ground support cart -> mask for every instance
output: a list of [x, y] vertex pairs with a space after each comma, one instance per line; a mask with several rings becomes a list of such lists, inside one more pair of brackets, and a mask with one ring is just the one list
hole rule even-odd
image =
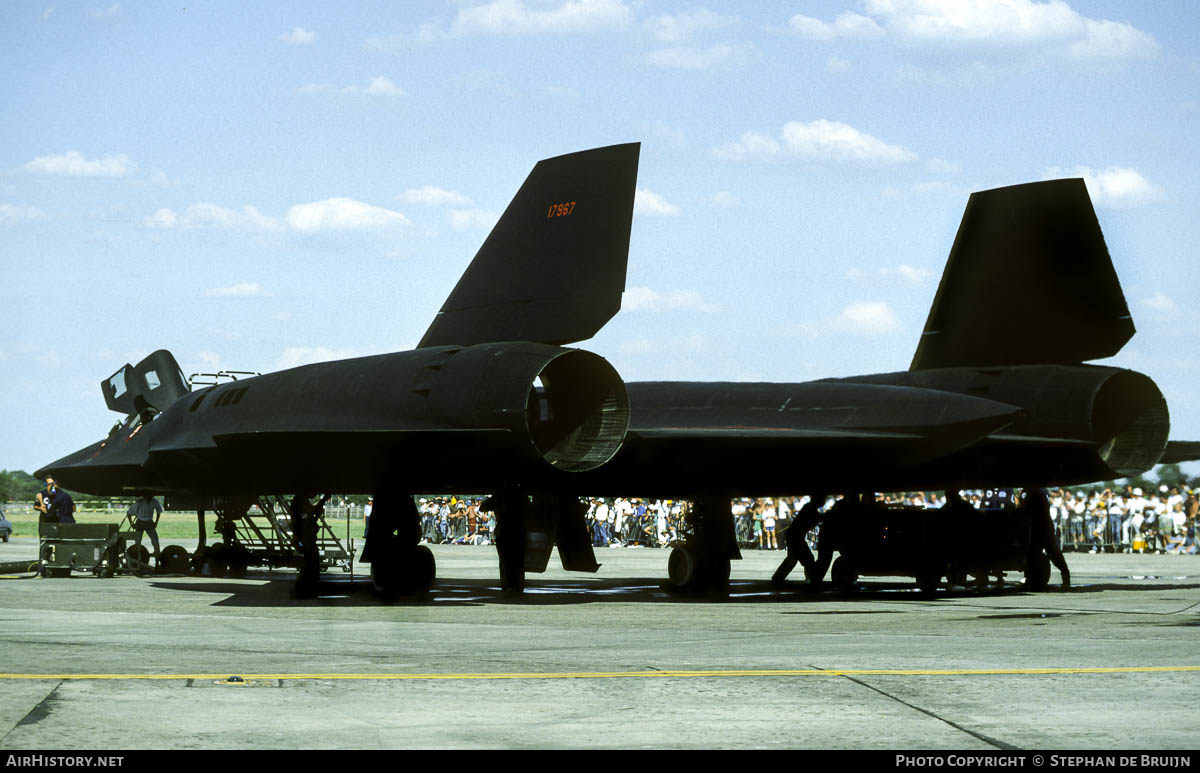
[[833, 542], [823, 552], [833, 549], [840, 554], [832, 566], [831, 579], [835, 586], [846, 591], [853, 590], [861, 576], [910, 576], [916, 579], [918, 587], [926, 594], [934, 594], [947, 569], [949, 556], [945, 518], [941, 510], [915, 507], [885, 507], [868, 505], [853, 508], [837, 517], [828, 519], [821, 525], [822, 537]]
[[99, 576], [112, 576], [121, 561], [124, 544], [118, 524], [66, 523], [39, 523], [39, 572], [44, 577], [67, 577], [74, 571], [87, 571]]

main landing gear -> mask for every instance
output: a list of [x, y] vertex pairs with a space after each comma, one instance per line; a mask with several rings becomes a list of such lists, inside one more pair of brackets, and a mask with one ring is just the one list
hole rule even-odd
[[501, 590], [507, 593], [518, 594], [524, 592], [526, 572], [542, 573], [546, 570], [552, 550], [556, 545], [564, 570], [594, 573], [599, 569], [590, 540], [585, 519], [587, 508], [577, 497], [547, 492], [528, 493], [515, 488], [500, 491], [482, 505], [481, 510], [495, 513], [497, 521], [495, 539], [499, 560]]
[[368, 528], [366, 545], [362, 560], [371, 565], [371, 579], [376, 592], [381, 596], [388, 599], [425, 592], [433, 586], [436, 578], [436, 562], [429, 548], [419, 544], [421, 534], [419, 515], [411, 496], [405, 493], [383, 491], [376, 494]]
[[690, 518], [691, 534], [682, 542], [674, 546], [668, 560], [668, 587], [674, 591], [724, 593], [728, 591], [731, 560], [741, 560], [741, 554], [737, 544], [735, 524], [728, 497], [712, 497], [695, 498]]

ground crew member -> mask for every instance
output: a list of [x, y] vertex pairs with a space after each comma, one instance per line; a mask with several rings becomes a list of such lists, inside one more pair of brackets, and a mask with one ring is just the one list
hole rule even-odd
[[1030, 515], [1031, 520], [1030, 543], [1031, 552], [1038, 552], [1044, 550], [1049, 559], [1060, 572], [1062, 580], [1062, 590], [1070, 590], [1070, 573], [1055, 535], [1053, 521], [1050, 514], [1046, 491], [1038, 487], [1025, 488], [1025, 496], [1022, 505]]
[[[141, 546], [143, 534], [149, 534], [156, 566], [161, 569], [161, 556], [159, 539], [156, 527], [163, 510], [158, 500], [149, 494], [145, 494], [130, 505], [126, 513], [134, 517], [134, 527], [137, 534], [137, 547]], [[139, 565], [134, 568], [140, 574], [144, 567]]]
[[786, 545], [787, 555], [772, 577], [772, 585], [777, 588], [782, 586], [785, 579], [798, 563], [808, 572], [814, 566], [815, 560], [806, 542], [806, 534], [825, 517], [819, 510], [825, 501], [825, 493], [819, 492], [814, 494], [796, 515], [786, 534]]
[[38, 519], [40, 524], [50, 522], [48, 511], [48, 503], [46, 494], [48, 487], [36, 493], [34, 503], [34, 508], [39, 514]]
[[62, 489], [58, 488], [52, 477], [47, 477], [47, 491], [43, 500], [46, 505], [47, 522], [70, 523], [75, 523], [74, 514], [76, 507], [70, 494]]
[[318, 519], [324, 510], [324, 498], [318, 505], [313, 505], [305, 494], [296, 494], [291, 503], [291, 522], [294, 539], [301, 555], [301, 562], [293, 594], [299, 598], [309, 598], [316, 594], [321, 568], [317, 543], [318, 531]]

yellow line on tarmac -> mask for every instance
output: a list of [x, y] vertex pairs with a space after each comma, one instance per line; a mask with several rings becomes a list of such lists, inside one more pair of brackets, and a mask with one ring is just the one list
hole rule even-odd
[[[1200, 672], [1200, 666], [1074, 667], [1007, 669], [894, 669], [782, 670], [683, 670], [661, 671], [526, 673], [306, 673], [278, 674], [237, 674], [242, 680], [356, 680], [361, 681], [410, 680], [595, 679], [618, 678], [772, 677], [831, 676], [931, 676], [1105, 674]], [[227, 680], [231, 674], [0, 674], [0, 680]]]

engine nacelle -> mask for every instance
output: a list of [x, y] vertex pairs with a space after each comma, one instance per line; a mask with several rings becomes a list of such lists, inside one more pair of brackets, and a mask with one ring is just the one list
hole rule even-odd
[[1170, 422], [1167, 404], [1159, 389], [1147, 376], [1131, 371], [1119, 371], [1100, 385], [1092, 400], [1092, 429], [1095, 437], [1110, 439], [1100, 447], [1099, 454], [1104, 463], [1120, 477], [1132, 477], [1147, 471], [1159, 461], [1168, 442]]
[[412, 391], [426, 400], [425, 418], [468, 429], [506, 429], [527, 440], [531, 450], [555, 468], [573, 472], [589, 471], [603, 465], [617, 453], [623, 442], [630, 418], [629, 400], [622, 379], [606, 360], [590, 352], [535, 343], [486, 343], [461, 349], [451, 347], [418, 351], [435, 356], [421, 367]]
[[1020, 407], [1024, 411], [1003, 434], [1042, 438], [1085, 441], [1089, 446], [1077, 452], [1060, 451], [1061, 468], [1072, 470], [1075, 477], [1096, 479], [1129, 477], [1144, 473], [1156, 464], [1166, 447], [1170, 423], [1166, 401], [1150, 377], [1130, 370], [1084, 365], [1029, 365], [988, 368], [952, 368], [920, 370], [855, 378], [848, 381], [914, 386], [977, 396]]

